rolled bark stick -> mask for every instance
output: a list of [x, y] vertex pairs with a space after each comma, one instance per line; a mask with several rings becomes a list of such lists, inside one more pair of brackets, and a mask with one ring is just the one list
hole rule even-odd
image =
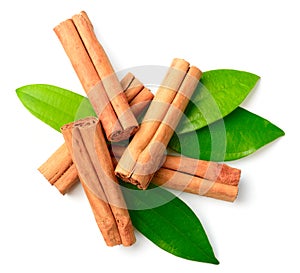
[[126, 139], [133, 133], [137, 130], [138, 124], [132, 112], [131, 111], [122, 87], [116, 75], [107, 55], [104, 50], [102, 46], [97, 39], [87, 15], [84, 11], [82, 13], [74, 15], [72, 19], [87, 51], [97, 72], [100, 77], [105, 90], [116, 114], [123, 129], [122, 138], [124, 139], [123, 135], [127, 135]]
[[77, 74], [79, 79], [93, 106], [96, 113], [100, 119], [107, 137], [111, 141], [118, 141], [126, 139], [137, 130], [138, 124], [129, 106], [120, 83], [117, 78], [106, 54], [95, 36], [92, 25], [86, 13], [82, 12], [80, 14], [73, 16], [73, 20], [67, 20], [59, 24], [54, 30], [62, 44]]
[[99, 81], [100, 83], [100, 78], [96, 71], [92, 62], [85, 48], [74, 24], [72, 20], [68, 18], [68, 20], [62, 22], [54, 28], [54, 30], [64, 49], [84, 89], [87, 94]]
[[[95, 170], [101, 185], [116, 221], [122, 242], [123, 246], [131, 246], [135, 241], [135, 237], [130, 217], [119, 185], [114, 173], [114, 168], [104, 135], [100, 126], [96, 119], [85, 119], [83, 125], [79, 127], [78, 134], [80, 134], [92, 164], [94, 170]], [[82, 164], [77, 164], [77, 168], [83, 167], [82, 172], [86, 173], [87, 168], [85, 168], [86, 161], [82, 158], [82, 153], [78, 149], [79, 153], [75, 160], [79, 159]], [[95, 124], [91, 123], [95, 122]]]
[[[68, 151], [67, 147], [63, 144], [46, 162], [41, 165], [38, 169], [52, 185], [54, 185], [63, 195], [76, 183], [78, 179], [77, 172], [73, 165], [73, 163]], [[137, 90], [137, 86], [141, 86], [140, 92], [130, 97], [129, 104], [133, 112], [137, 118], [146, 108], [150, 103], [154, 96], [149, 89], [148, 89], [132, 74], [128, 72], [121, 81], [126, 97], [128, 93], [132, 93], [132, 89]]]
[[130, 177], [130, 182], [137, 185], [143, 189], [147, 187], [156, 171], [158, 170], [165, 159], [165, 150], [178, 124], [189, 101], [200, 80], [202, 73], [197, 67], [190, 67], [187, 74], [184, 79], [163, 120], [155, 134], [145, 149], [140, 154], [136, 165], [133, 172]]
[[54, 28], [54, 30], [60, 41], [85, 91], [88, 96], [93, 107], [97, 115], [102, 122], [102, 125], [108, 139], [113, 139], [115, 135], [120, 135], [122, 128], [106, 93], [102, 85], [101, 80], [88, 54], [72, 20], [68, 19]]
[[168, 169], [164, 168], [160, 168], [154, 175], [151, 182], [158, 186], [163, 186], [172, 189], [200, 195], [231, 202], [235, 200], [238, 194], [238, 187], [236, 186], [220, 183], [195, 176], [184, 173], [178, 172]]
[[[80, 180], [91, 207], [97, 224], [100, 230], [105, 241], [108, 246], [113, 246], [121, 244], [121, 239], [116, 222], [113, 215], [110, 207], [108, 203], [104, 198], [100, 199], [89, 189], [85, 181], [81, 177]], [[70, 154], [74, 157], [73, 152], [73, 125], [67, 125], [62, 128], [62, 131], [66, 144], [63, 146], [67, 148]]]
[[157, 91], [147, 111], [140, 128], [135, 135], [124, 153], [116, 168], [115, 173], [121, 178], [126, 181], [131, 182], [131, 176], [139, 156], [149, 143], [155, 134], [159, 127], [161, 122], [166, 114], [185, 76], [185, 75], [189, 68], [189, 63], [181, 59], [174, 59], [165, 77]]
[[[121, 158], [115, 170], [116, 175], [126, 181], [136, 185], [142, 189], [146, 189], [152, 178], [155, 172], [159, 169], [165, 158], [165, 150], [169, 141], [172, 136], [189, 101], [200, 80], [202, 73], [198, 68], [191, 66], [186, 75], [183, 73], [175, 76], [179, 83], [176, 87], [177, 92], [170, 88], [166, 88], [166, 96], [172, 98], [164, 105], [155, 96], [147, 112], [140, 129], [131, 142]], [[166, 86], [174, 86], [174, 78], [172, 84], [170, 84], [168, 74], [163, 84], [165, 90], [165, 84], [169, 84]], [[157, 128], [150, 128], [144, 129], [154, 122], [157, 126]], [[152, 105], [155, 105], [157, 111], [153, 112]], [[143, 137], [144, 134], [148, 134], [148, 138]], [[180, 63], [185, 63], [188, 65], [185, 61], [181, 60]], [[172, 62], [178, 62], [179, 59], [176, 59]], [[143, 124], [148, 124], [144, 128]]]
[[209, 161], [199, 160], [182, 156], [167, 156], [165, 161], [162, 166], [167, 169], [174, 170], [192, 175], [210, 180], [215, 182], [234, 186], [238, 186], [240, 179], [241, 172], [239, 169], [233, 168], [225, 164]]
[[73, 164], [72, 159], [69, 154], [68, 150], [65, 145], [62, 145], [48, 158], [46, 162], [41, 165], [38, 170], [43, 174], [45, 178], [49, 181], [51, 185], [55, 184], [71, 165]]
[[[65, 194], [76, 184], [79, 178], [78, 179], [78, 174], [77, 170], [75, 166], [72, 161], [72, 165], [67, 169], [65, 171], [62, 175], [53, 185], [58, 189], [60, 193], [64, 195]], [[69, 154], [67, 158], [66, 156], [66, 160], [69, 160], [70, 157]], [[64, 147], [67, 148], [65, 144], [64, 144], [60, 147]]]
[[[161, 168], [155, 173], [151, 181], [153, 184], [171, 189], [190, 193], [213, 198], [225, 201], [233, 202], [237, 198], [238, 192], [238, 186], [241, 172], [239, 169], [233, 168], [223, 163], [219, 163], [193, 159], [182, 156], [167, 156], [165, 161]], [[118, 161], [122, 155], [125, 149], [125, 147], [114, 145], [111, 150], [114, 165], [117, 165]]]
[[[200, 160], [183, 156], [167, 155], [165, 160], [161, 167], [161, 168], [175, 171], [202, 178], [218, 183], [225, 184], [233, 186], [238, 186], [240, 179], [241, 174], [241, 170], [231, 167], [224, 163], [219, 163], [211, 161]], [[111, 148], [111, 153], [115, 158], [120, 159], [122, 156], [126, 148], [122, 146], [118, 145], [112, 145]]]
[[[73, 161], [76, 166], [82, 184], [88, 197], [92, 195], [92, 204], [94, 213], [96, 211], [98, 206], [103, 205], [103, 201], [109, 205], [114, 219], [117, 226], [121, 241], [124, 246], [130, 246], [135, 242], [135, 238], [132, 223], [120, 188], [117, 180], [114, 174], [114, 169], [104, 136], [101, 128], [96, 118], [85, 118], [74, 123], [68, 124], [61, 128], [68, 146], [69, 151], [72, 155]], [[72, 137], [72, 141], [70, 144], [70, 134]], [[106, 219], [109, 214], [103, 218]]]

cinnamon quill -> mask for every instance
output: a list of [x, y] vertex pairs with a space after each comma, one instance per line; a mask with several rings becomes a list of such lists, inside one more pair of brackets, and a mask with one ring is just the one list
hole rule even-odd
[[114, 173], [113, 165], [102, 130], [98, 121], [96, 118], [86, 118], [63, 126], [61, 130], [65, 139], [68, 150], [71, 155], [79, 175], [81, 183], [92, 208], [97, 223], [107, 245], [111, 246], [122, 243], [125, 246], [130, 246], [135, 242], [135, 238], [132, 223], [121, 191]]
[[165, 150], [169, 141], [172, 136], [189, 101], [189, 100], [197, 86], [202, 73], [199, 69], [194, 66], [190, 67], [189, 63], [182, 59], [174, 59], [169, 70], [150, 105], [146, 114], [138, 131], [134, 136], [121, 158], [115, 170], [115, 174], [125, 181], [136, 185], [142, 189], [146, 189], [148, 185], [153, 177], [155, 172], [159, 169], [165, 158]]
[[130, 108], [122, 87], [103, 48], [97, 39], [90, 20], [85, 12], [78, 14], [56, 26], [54, 30], [71, 62], [76, 73], [84, 89], [87, 94], [92, 105], [103, 126], [107, 139], [111, 141], [120, 141], [129, 138], [138, 128], [138, 124]]

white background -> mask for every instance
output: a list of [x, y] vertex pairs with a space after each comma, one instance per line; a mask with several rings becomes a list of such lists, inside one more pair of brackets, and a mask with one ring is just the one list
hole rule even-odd
[[[300, 22], [297, 1], [232, 1], [131, 1], [79, 1], [61, 0], [35, 1], [34, 0], [1, 1], [0, 32], [1, 36], [0, 51], [1, 134], [0, 243], [0, 272], [105, 272], [110, 267], [110, 272], [187, 272], [220, 272], [224, 273], [269, 271], [299, 272], [299, 196], [300, 184], [298, 172], [299, 144], [298, 128], [299, 120], [299, 30]], [[85, 9], [93, 22], [98, 36], [110, 57], [116, 70], [142, 65], [159, 65], [168, 66], [174, 57], [184, 58], [204, 70], [228, 68], [250, 71], [261, 76], [261, 82], [243, 104], [245, 108], [266, 118], [285, 130], [286, 135], [258, 152], [242, 160], [230, 162], [231, 165], [243, 169], [238, 200], [233, 204], [202, 197], [182, 194], [181, 198], [191, 207], [203, 223], [220, 263], [218, 266], [184, 260], [161, 250], [137, 232], [137, 243], [129, 248], [120, 247], [108, 248], [104, 244], [88, 204], [79, 185], [69, 195], [61, 196], [40, 174], [36, 169], [62, 142], [62, 136], [32, 116], [20, 103], [15, 93], [15, 88], [32, 83], [49, 83], [70, 89], [83, 94], [81, 86], [52, 28], [58, 23]]]

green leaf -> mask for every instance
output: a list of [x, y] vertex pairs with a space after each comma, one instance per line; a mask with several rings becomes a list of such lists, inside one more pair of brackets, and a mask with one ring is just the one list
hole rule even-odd
[[187, 133], [201, 128], [222, 118], [230, 113], [239, 106], [256, 84], [259, 79], [259, 76], [248, 72], [224, 69], [215, 70], [204, 72], [200, 82], [191, 100], [185, 111], [185, 115], [182, 119], [176, 130], [177, 134]]
[[155, 244], [161, 248], [174, 255], [191, 260], [215, 264], [219, 264], [218, 260], [216, 259], [206, 234], [199, 220], [192, 210], [181, 200], [168, 191], [150, 184], [147, 190], [139, 190], [134, 186], [127, 183], [121, 182], [125, 199], [128, 206], [131, 218], [134, 226], [138, 230], [145, 236]]
[[207, 160], [222, 161], [235, 160], [251, 154], [260, 148], [276, 139], [285, 133], [279, 128], [265, 119], [254, 114], [242, 108], [239, 107], [224, 118], [216, 122], [197, 131], [175, 136], [175, 134], [169, 143], [169, 147], [174, 150], [187, 156], [199, 159]]
[[21, 87], [16, 90], [18, 97], [26, 108], [35, 116], [56, 130], [60, 132], [60, 127], [66, 124], [88, 116], [95, 116], [95, 113], [88, 99], [80, 95], [65, 89], [51, 85], [41, 84], [34, 84]]

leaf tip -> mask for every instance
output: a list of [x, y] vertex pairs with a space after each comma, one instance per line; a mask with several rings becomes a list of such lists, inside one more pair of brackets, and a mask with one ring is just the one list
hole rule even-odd
[[214, 253], [211, 257], [211, 258], [209, 262], [210, 264], [219, 265], [220, 263], [218, 259], [214, 256]]
[[284, 136], [285, 136], [285, 131], [279, 127], [273, 124], [276, 128], [278, 133], [277, 138]]
[[258, 75], [253, 73], [247, 72], [250, 74], [251, 74], [255, 82], [256, 85], [261, 79], [261, 76]]
[[221, 263], [215, 258], [213, 264], [218, 265]]
[[22, 103], [23, 88], [24, 87], [20, 87], [15, 90], [16, 94], [19, 99], [19, 101], [20, 99]]
[[27, 93], [27, 89], [28, 87], [32, 87], [34, 85], [26, 85], [16, 88], [16, 90], [15, 90], [17, 95], [20, 99], [21, 101], [21, 96], [26, 94]]
[[22, 87], [20, 87], [15, 90], [15, 91], [17, 95], [18, 96], [19, 96], [22, 90]]

